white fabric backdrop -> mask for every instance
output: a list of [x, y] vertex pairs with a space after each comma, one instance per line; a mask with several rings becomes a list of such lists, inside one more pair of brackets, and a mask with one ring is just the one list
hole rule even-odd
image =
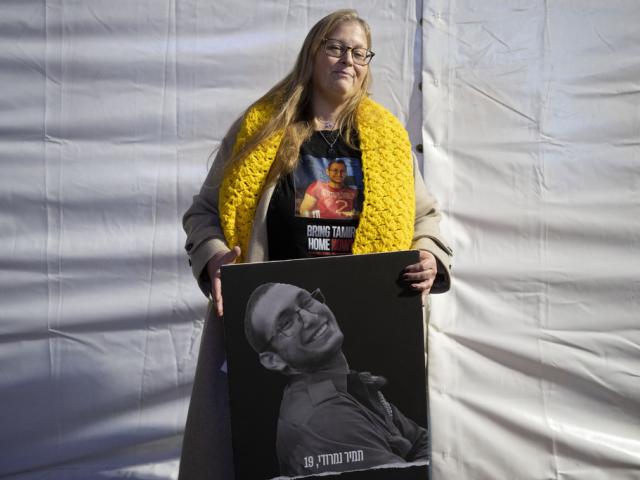
[[442, 203], [455, 252], [455, 287], [449, 295], [433, 297], [434, 311], [430, 328], [430, 368], [434, 479], [640, 479], [640, 62], [640, 5], [635, 1], [433, 1], [425, 2], [423, 58], [425, 155], [429, 181]]
[[[290, 69], [306, 32], [324, 14], [347, 5], [342, 2], [275, 2], [180, 0], [133, 1], [7, 0], [0, 2], [0, 133], [1, 137], [0, 218], [0, 479], [175, 478], [206, 303], [188, 268], [180, 219], [207, 173], [207, 158], [237, 116]], [[411, 126], [415, 141], [420, 137], [421, 98], [414, 75], [420, 75], [419, 62], [416, 4], [408, 1], [376, 1], [360, 5], [360, 13], [370, 20], [376, 35], [376, 96]]]
[[179, 220], [207, 172], [207, 157], [233, 119], [289, 69], [306, 31], [321, 16], [334, 9], [355, 5], [374, 30], [374, 97], [406, 121], [415, 144], [424, 142], [426, 181], [440, 199], [445, 215], [443, 226], [455, 249], [453, 291], [433, 298], [433, 320], [430, 330], [430, 367], [434, 478], [485, 479], [514, 478], [637, 478], [640, 461], [639, 321], [640, 268], [640, 63], [640, 6], [634, 1], [470, 1], [274, 2], [179, 0], [134, 1], [6, 0], [0, 3], [0, 266], [0, 479], [174, 478], [206, 304], [187, 266]]

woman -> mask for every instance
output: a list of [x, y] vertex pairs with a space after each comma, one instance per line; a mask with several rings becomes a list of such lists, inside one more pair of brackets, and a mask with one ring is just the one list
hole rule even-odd
[[[407, 132], [392, 114], [368, 98], [368, 88], [371, 82], [370, 65], [373, 56], [369, 26], [354, 10], [339, 10], [321, 19], [308, 33], [292, 72], [249, 108], [226, 135], [203, 187], [184, 217], [188, 251], [194, 274], [205, 294], [211, 295], [213, 316], [223, 316], [223, 303], [220, 268], [224, 264], [243, 261], [250, 262], [338, 254], [363, 253], [413, 249], [420, 249], [420, 262], [406, 267], [403, 277], [411, 289], [424, 293], [446, 291], [449, 287], [449, 263], [451, 252], [439, 235], [437, 204], [427, 191], [414, 164]], [[212, 411], [212, 396], [218, 399], [220, 409], [226, 409], [225, 399], [220, 399], [222, 386], [211, 380], [200, 389], [196, 378], [183, 450], [181, 477], [196, 478], [203, 469], [220, 479], [230, 474], [228, 442], [220, 424], [206, 426], [196, 419], [199, 410]], [[213, 380], [221, 375], [212, 365], [220, 364], [223, 358], [221, 347], [217, 358], [210, 358], [201, 349], [197, 376]], [[221, 334], [212, 334], [220, 322], [209, 321], [202, 342], [220, 342]], [[217, 448], [217, 466], [199, 465], [205, 452]], [[332, 173], [336, 158], [340, 158], [345, 171]], [[341, 231], [339, 238], [328, 238], [326, 232]]]
[[[415, 248], [420, 250], [420, 262], [406, 267], [405, 278], [412, 288], [423, 293], [447, 291], [449, 284], [449, 259], [451, 252], [440, 236], [438, 225], [440, 217], [435, 200], [430, 196], [412, 162], [411, 149], [406, 132], [393, 115], [367, 97], [371, 77], [369, 64], [373, 56], [369, 26], [352, 10], [339, 10], [320, 20], [307, 35], [293, 71], [251, 106], [225, 137], [204, 185], [184, 217], [184, 226], [188, 236], [186, 244], [194, 274], [204, 292], [211, 295], [215, 313], [222, 317], [223, 311], [220, 265], [240, 261], [259, 261], [320, 255], [327, 252], [307, 251], [299, 245], [280, 245], [285, 239], [298, 234], [298, 244], [305, 244], [303, 215], [285, 204], [305, 186], [296, 184], [295, 177], [314, 177], [308, 162], [345, 156], [352, 160], [350, 167], [357, 174], [362, 171], [364, 200], [358, 220], [353, 220], [356, 233], [351, 250], [328, 253], [364, 253]], [[374, 177], [375, 181], [367, 182], [367, 177]]]

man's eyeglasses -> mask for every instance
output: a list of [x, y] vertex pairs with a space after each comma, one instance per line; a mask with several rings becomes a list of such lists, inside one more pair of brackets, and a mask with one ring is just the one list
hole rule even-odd
[[349, 47], [339, 40], [333, 39], [324, 39], [324, 50], [327, 55], [336, 58], [341, 58], [347, 51], [351, 50], [353, 62], [358, 65], [365, 66], [369, 64], [375, 53], [363, 47]]
[[325, 298], [319, 288], [302, 298], [300, 306], [296, 308], [294, 312], [281, 316], [278, 320], [275, 326], [275, 333], [269, 338], [264, 347], [263, 351], [269, 350], [273, 341], [277, 336], [281, 335], [285, 337], [292, 337], [297, 331], [302, 323], [302, 319], [300, 314], [301, 310], [308, 310], [313, 307], [314, 302], [325, 303]]

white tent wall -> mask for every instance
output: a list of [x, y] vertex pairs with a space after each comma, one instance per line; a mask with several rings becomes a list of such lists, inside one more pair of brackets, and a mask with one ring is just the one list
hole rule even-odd
[[0, 4], [0, 226], [0, 478], [17, 480], [113, 478], [174, 479], [206, 303], [187, 267], [180, 217], [207, 173], [208, 157], [234, 118], [289, 70], [308, 27], [329, 11], [353, 5], [371, 22], [374, 35], [374, 96], [407, 123], [414, 144], [424, 143], [426, 183], [437, 194], [444, 211], [443, 226], [454, 247], [454, 288], [449, 294], [434, 296], [430, 340], [430, 385], [434, 478], [479, 479], [584, 479], [637, 478], [640, 467], [640, 407], [638, 311], [640, 294], [640, 87], [640, 5], [634, 1], [468, 1], [277, 2], [179, 0], [133, 1], [3, 0]]
[[323, 15], [339, 8], [356, 5], [375, 31], [376, 63], [375, 98], [393, 110], [409, 127], [415, 144], [420, 141], [421, 98], [419, 90], [421, 38], [416, 1], [335, 2], [167, 1], [3, 0], [0, 4], [0, 170], [0, 268], [0, 478], [17, 480], [118, 478], [175, 479], [206, 304], [188, 266], [180, 220], [207, 173], [208, 157], [234, 119], [291, 68], [306, 32]]
[[561, 1], [465, 1], [426, 1], [424, 6], [423, 81], [425, 160], [428, 181], [442, 203], [448, 232], [455, 248], [455, 286], [450, 294], [433, 297], [433, 313], [429, 331], [430, 381], [434, 479], [640, 479], [640, 105], [640, 6], [639, 2]]

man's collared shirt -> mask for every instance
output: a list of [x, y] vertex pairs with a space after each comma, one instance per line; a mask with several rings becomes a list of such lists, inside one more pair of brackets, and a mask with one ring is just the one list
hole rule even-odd
[[336, 472], [362, 469], [388, 464], [428, 460], [428, 437], [426, 429], [406, 417], [394, 406], [385, 401], [375, 383], [362, 381], [372, 377], [368, 374], [353, 372], [349, 374], [318, 373], [294, 376], [284, 391], [278, 422], [277, 445], [281, 474], [290, 476], [307, 475], [329, 471]]

